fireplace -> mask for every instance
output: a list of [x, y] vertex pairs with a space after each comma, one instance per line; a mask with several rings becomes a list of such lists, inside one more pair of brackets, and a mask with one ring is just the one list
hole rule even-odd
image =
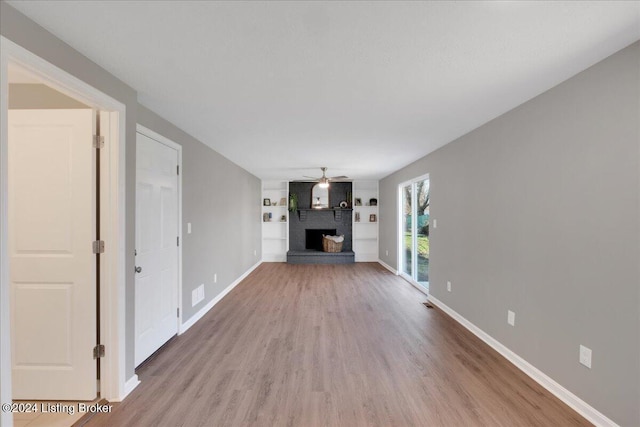
[[322, 242], [323, 235], [336, 235], [336, 228], [332, 229], [305, 229], [305, 248], [313, 250], [323, 251], [323, 247]]
[[[352, 210], [348, 208], [339, 208], [340, 202], [348, 200], [352, 190], [352, 182], [332, 182], [329, 191], [330, 209], [312, 209], [312, 188], [317, 182], [289, 182], [289, 192], [298, 196], [298, 209], [289, 215], [289, 230], [288, 241], [287, 262], [294, 264], [346, 264], [355, 262], [355, 255], [352, 249]], [[337, 253], [324, 252], [322, 248], [322, 234], [329, 235], [340, 235], [344, 236], [342, 251]]]

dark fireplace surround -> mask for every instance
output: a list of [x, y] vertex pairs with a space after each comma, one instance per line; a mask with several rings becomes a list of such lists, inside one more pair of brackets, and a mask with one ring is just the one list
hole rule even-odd
[[[289, 218], [289, 250], [287, 254], [287, 263], [309, 263], [313, 264], [340, 263], [353, 263], [355, 257], [352, 247], [352, 212], [351, 208], [343, 209], [338, 208], [341, 201], [347, 201], [347, 194], [352, 192], [352, 183], [332, 182], [329, 189], [330, 209], [311, 209], [311, 188], [317, 183], [309, 182], [289, 182], [289, 192], [298, 196], [298, 210], [290, 213]], [[328, 253], [322, 251], [322, 234], [329, 235], [344, 235], [342, 253]]]

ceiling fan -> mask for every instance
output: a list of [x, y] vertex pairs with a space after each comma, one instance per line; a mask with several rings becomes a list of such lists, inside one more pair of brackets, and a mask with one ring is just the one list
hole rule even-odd
[[322, 173], [322, 177], [319, 178], [307, 176], [304, 177], [313, 179], [313, 181], [318, 182], [321, 188], [325, 188], [329, 187], [329, 182], [332, 181], [338, 181], [347, 180], [350, 178], [344, 175], [332, 177], [327, 177], [326, 174], [327, 167], [321, 167]]

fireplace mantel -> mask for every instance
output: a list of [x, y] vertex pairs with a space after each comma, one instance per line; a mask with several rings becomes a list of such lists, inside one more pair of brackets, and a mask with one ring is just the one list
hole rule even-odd
[[323, 208], [319, 209], [313, 208], [309, 208], [305, 209], [297, 209], [298, 217], [301, 221], [306, 221], [307, 217], [310, 212], [325, 212], [329, 211], [334, 213], [334, 218], [337, 222], [341, 220], [344, 212], [352, 212], [352, 209], [344, 208]]

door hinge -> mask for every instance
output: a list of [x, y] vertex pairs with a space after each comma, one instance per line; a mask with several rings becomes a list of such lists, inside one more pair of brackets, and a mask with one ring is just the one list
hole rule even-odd
[[179, 165], [177, 165], [177, 175], [179, 175], [180, 171]]
[[177, 245], [178, 247], [180, 243], [179, 239], [179, 236], [177, 236]]
[[99, 149], [104, 148], [104, 140], [105, 142], [104, 136], [98, 135], [93, 135], [93, 146], [94, 148]]
[[99, 240], [92, 242], [93, 252], [95, 254], [103, 253], [105, 249], [105, 245], [104, 241], [100, 240]]
[[96, 345], [93, 349], [93, 358], [96, 359], [100, 358], [105, 356], [105, 346], [103, 345]]

